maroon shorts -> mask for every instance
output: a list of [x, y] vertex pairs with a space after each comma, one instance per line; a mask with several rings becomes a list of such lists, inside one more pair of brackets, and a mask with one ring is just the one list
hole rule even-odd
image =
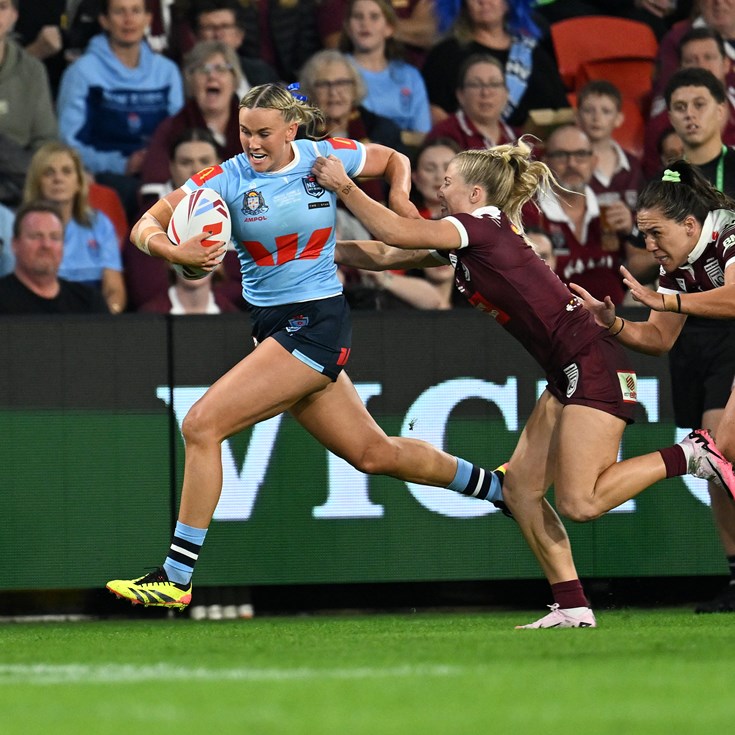
[[582, 405], [592, 407], [623, 419], [632, 424], [637, 398], [637, 383], [636, 374], [623, 347], [609, 335], [605, 336], [588, 344], [576, 355], [575, 359], [562, 368], [547, 375], [549, 392], [564, 405]]

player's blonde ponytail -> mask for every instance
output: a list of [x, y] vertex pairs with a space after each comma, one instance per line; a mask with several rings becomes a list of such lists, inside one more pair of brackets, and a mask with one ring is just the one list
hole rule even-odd
[[487, 193], [487, 204], [496, 206], [503, 211], [512, 223], [522, 230], [522, 207], [540, 191], [547, 190], [556, 183], [553, 175], [545, 163], [532, 159], [532, 147], [522, 138], [515, 143], [497, 146], [483, 150], [469, 150], [459, 153], [454, 160], [456, 166], [466, 183], [483, 187]]

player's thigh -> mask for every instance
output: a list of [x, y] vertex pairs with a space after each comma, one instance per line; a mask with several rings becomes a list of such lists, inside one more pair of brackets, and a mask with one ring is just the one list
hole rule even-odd
[[342, 370], [336, 381], [319, 391], [302, 398], [289, 409], [292, 416], [323, 445], [335, 454], [354, 464], [360, 460], [367, 451], [385, 446], [390, 440], [367, 410], [347, 374]]
[[538, 400], [522, 432], [517, 445], [509, 461], [503, 493], [512, 494], [518, 492], [543, 496], [551, 483], [555, 469], [555, 448], [558, 422], [562, 412], [562, 404], [546, 390]]
[[187, 417], [189, 431], [205, 431], [214, 435], [220, 440], [257, 423], [285, 411], [305, 396], [322, 390], [331, 384], [330, 378], [318, 372], [291, 354], [274, 340], [269, 338], [215, 382], [192, 408]]
[[598, 479], [603, 472], [617, 461], [620, 443], [626, 423], [623, 419], [595, 408], [574, 404], [564, 406], [559, 423], [556, 451], [557, 460], [554, 481], [556, 496], [579, 497], [593, 493]]

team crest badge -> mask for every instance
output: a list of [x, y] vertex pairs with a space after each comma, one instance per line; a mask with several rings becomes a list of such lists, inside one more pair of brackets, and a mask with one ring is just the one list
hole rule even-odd
[[315, 176], [312, 174], [302, 178], [302, 182], [307, 195], [317, 198], [322, 196], [325, 190], [317, 181]]
[[289, 320], [289, 326], [286, 327], [286, 332], [293, 333], [298, 331], [309, 324], [309, 318], [303, 315], [299, 315]]
[[255, 190], [249, 190], [244, 194], [242, 212], [246, 216], [258, 215], [267, 212], [269, 208], [260, 192]]

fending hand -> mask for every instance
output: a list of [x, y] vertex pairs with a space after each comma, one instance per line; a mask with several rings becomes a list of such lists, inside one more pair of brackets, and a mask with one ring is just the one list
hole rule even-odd
[[331, 155], [327, 157], [320, 156], [315, 160], [312, 170], [319, 184], [329, 191], [336, 191], [352, 183], [346, 172], [342, 163], [336, 156]]
[[585, 289], [577, 284], [569, 283], [568, 288], [577, 296], [584, 306], [593, 316], [597, 325], [609, 329], [615, 321], [615, 306], [609, 296], [605, 296], [603, 302], [594, 297]]
[[628, 269], [621, 265], [620, 270], [623, 277], [623, 282], [629, 290], [632, 297], [635, 301], [657, 311], [663, 311], [663, 301], [659, 293], [642, 285], [638, 280], [634, 278]]

